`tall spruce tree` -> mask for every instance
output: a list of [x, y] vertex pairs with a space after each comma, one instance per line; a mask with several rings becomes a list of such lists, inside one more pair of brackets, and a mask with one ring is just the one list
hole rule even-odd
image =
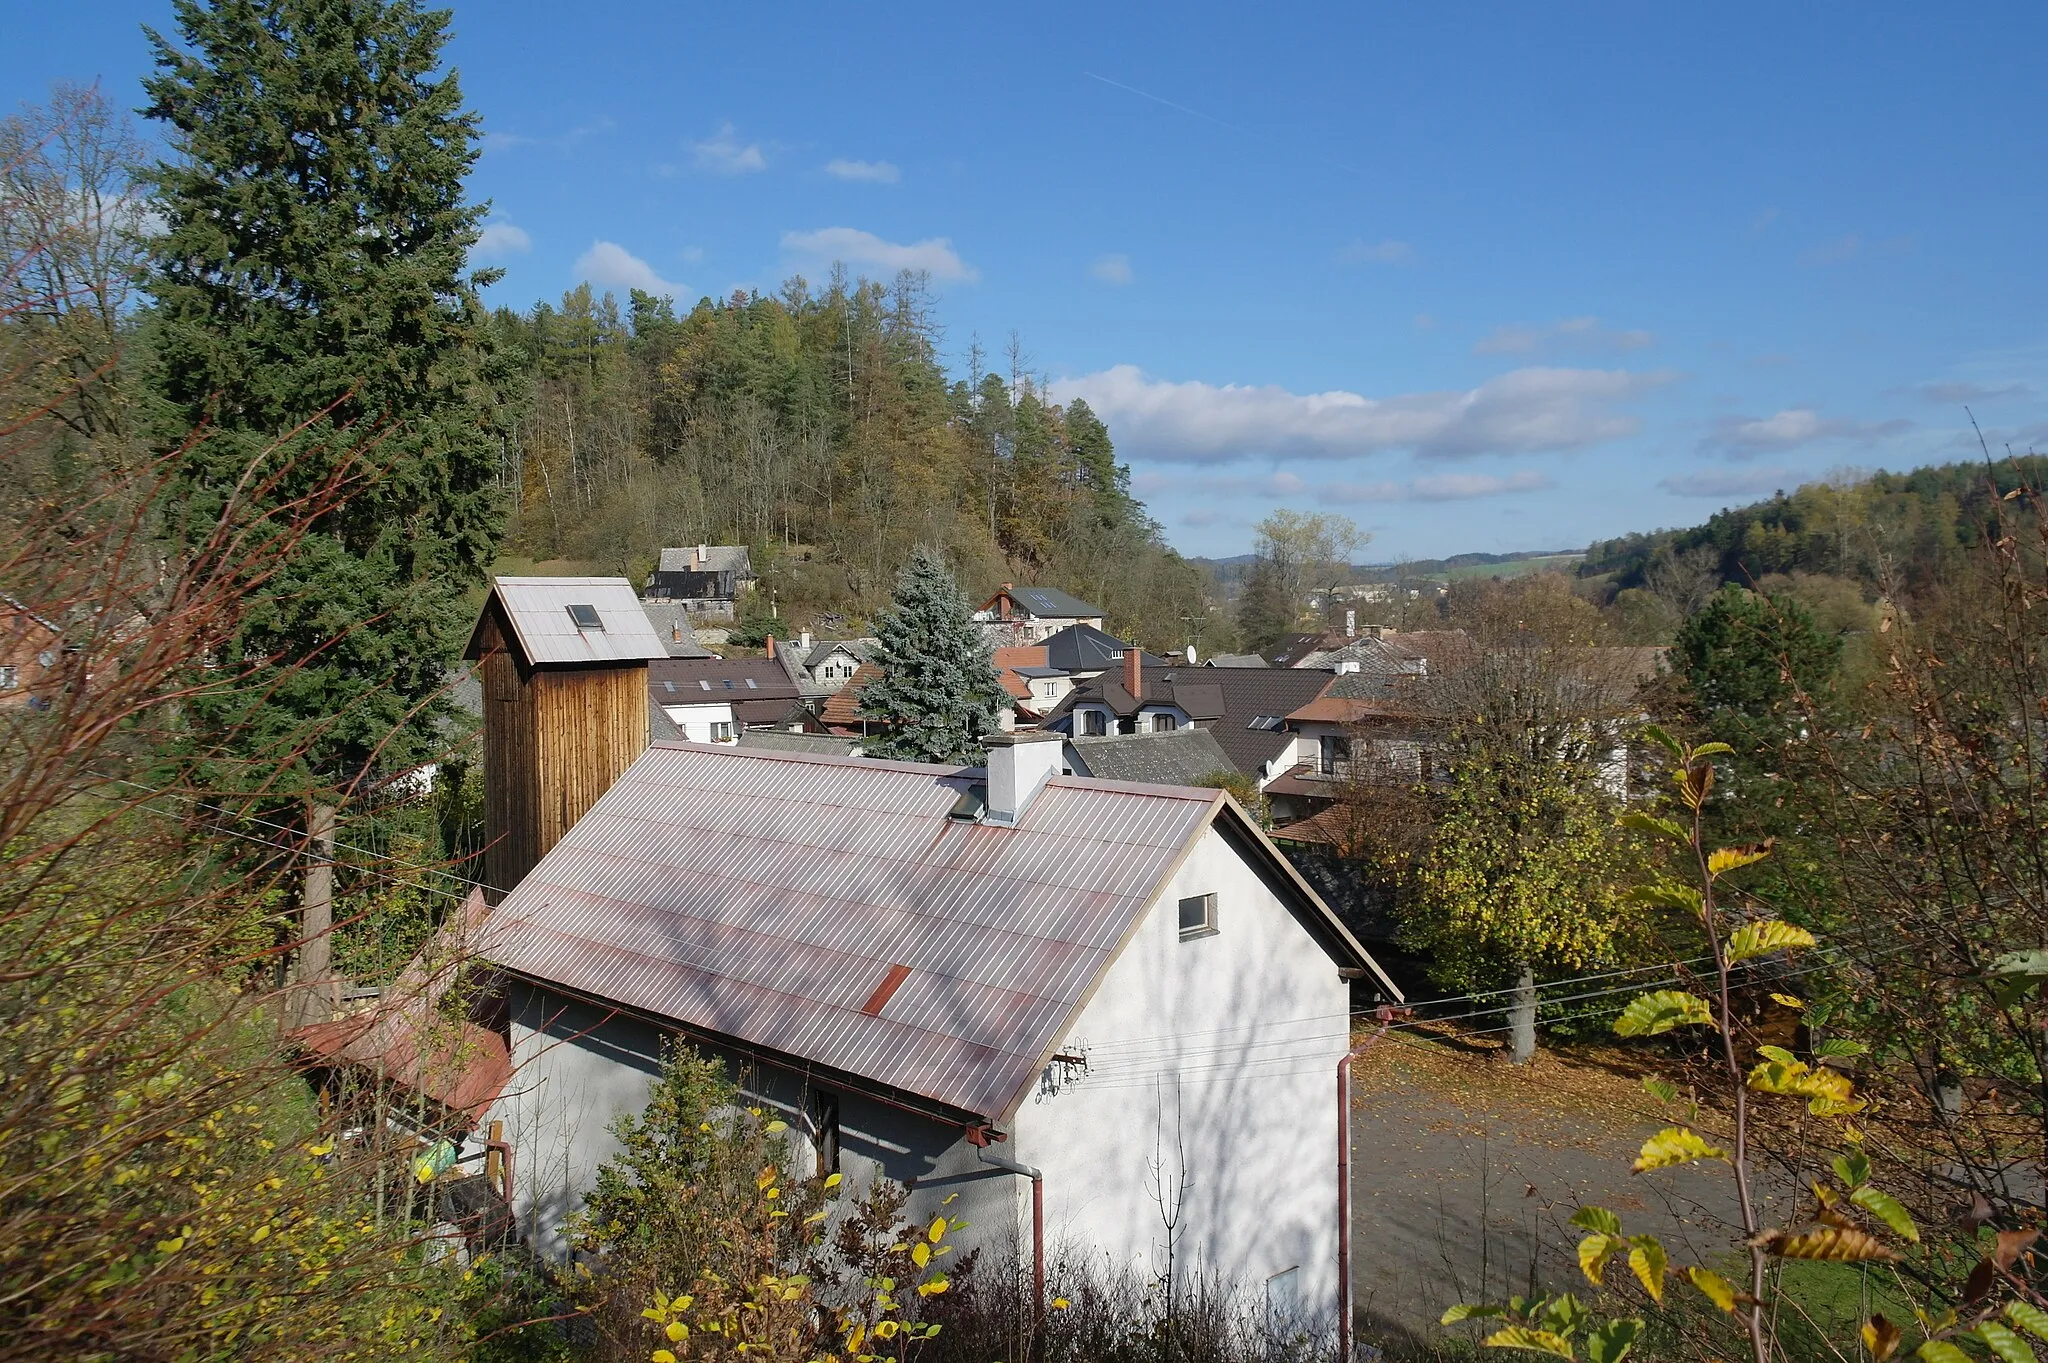
[[999, 727], [999, 709], [1006, 702], [985, 635], [971, 618], [972, 606], [938, 555], [920, 546], [897, 579], [892, 606], [877, 625], [880, 647], [873, 658], [883, 673], [861, 692], [861, 712], [882, 726], [881, 736], [868, 740], [866, 750], [874, 756], [926, 762], [961, 763], [978, 760], [982, 737]]
[[[312, 839], [330, 841], [338, 803], [366, 782], [430, 759], [440, 745], [441, 687], [468, 620], [464, 592], [483, 577], [501, 530], [478, 285], [465, 262], [485, 206], [465, 203], [464, 178], [476, 158], [477, 118], [465, 110], [455, 73], [440, 68], [450, 15], [406, 0], [175, 0], [179, 45], [148, 29], [158, 72], [146, 81], [147, 115], [165, 124], [172, 155], [153, 170], [163, 233], [154, 240], [155, 384], [171, 448], [200, 433], [180, 462], [182, 512], [191, 526], [217, 519], [249, 472], [281, 476], [266, 498], [279, 507], [347, 472], [350, 494], [326, 511], [247, 610], [221, 661], [239, 684], [199, 696], [190, 713], [206, 741], [265, 768], [263, 789], [303, 796]], [[325, 979], [324, 883], [318, 870], [307, 876], [303, 978]]]

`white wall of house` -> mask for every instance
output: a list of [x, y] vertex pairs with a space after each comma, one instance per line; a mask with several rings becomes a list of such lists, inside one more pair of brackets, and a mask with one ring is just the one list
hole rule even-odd
[[663, 706], [665, 713], [683, 734], [687, 741], [708, 743], [715, 742], [735, 743], [739, 727], [735, 723], [732, 708], [728, 701], [686, 705], [672, 704]]
[[[1061, 1050], [1086, 1057], [1086, 1072], [1066, 1071], [1056, 1089], [1025, 1100], [1003, 1154], [1044, 1170], [1048, 1238], [1148, 1272], [1163, 1272], [1165, 1243], [1154, 1163], [1161, 1165], [1169, 1201], [1186, 1173], [1176, 1234], [1178, 1271], [1210, 1271], [1256, 1293], [1272, 1275], [1297, 1268], [1304, 1311], [1326, 1315], [1335, 1305], [1337, 1115], [1334, 1071], [1344, 1051], [1350, 986], [1261, 875], [1213, 828], [1203, 837], [1072, 1027]], [[1218, 896], [1215, 935], [1181, 939], [1177, 901], [1207, 892]]]

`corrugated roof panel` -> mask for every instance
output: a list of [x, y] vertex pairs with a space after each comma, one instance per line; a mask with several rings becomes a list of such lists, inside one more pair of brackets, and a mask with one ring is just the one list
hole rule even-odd
[[[1036, 1079], [1037, 1060], [1211, 813], [1213, 793], [1056, 779], [1038, 794], [1015, 829], [958, 823], [946, 816], [972, 777], [958, 769], [681, 744], [654, 746], [637, 761], [491, 916], [485, 956], [529, 976], [854, 1074], [994, 1119]], [[895, 964], [909, 970], [875, 1017], [861, 1011]]]
[[[624, 578], [495, 577], [491, 596], [502, 608], [529, 663], [544, 665], [667, 658], [667, 648], [642, 610], [632, 585]], [[599, 629], [580, 628], [569, 612], [572, 606], [589, 606], [603, 626]], [[475, 656], [475, 636], [469, 656]]]

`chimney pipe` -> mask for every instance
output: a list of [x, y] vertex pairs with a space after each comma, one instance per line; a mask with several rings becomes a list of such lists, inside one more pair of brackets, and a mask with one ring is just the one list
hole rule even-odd
[[807, 629], [801, 632], [800, 639], [800, 646], [807, 654], [813, 645], [813, 640], [811, 632]]
[[1345, 632], [1347, 637], [1355, 637], [1357, 630], [1355, 609], [1347, 609], [1345, 613]]
[[1143, 691], [1142, 648], [1134, 643], [1125, 648], [1124, 654], [1123, 681], [1124, 688], [1136, 700], [1143, 700]]
[[672, 641], [680, 642], [682, 638], [681, 625], [679, 621], [671, 624], [671, 637]]
[[766, 637], [765, 641], [766, 657], [770, 659], [774, 659], [776, 655], [776, 642], [774, 637], [771, 635]]
[[988, 734], [985, 738], [987, 809], [985, 822], [1001, 826], [1016, 826], [1039, 789], [1060, 772], [1066, 736], [1052, 731], [1029, 730], [1018, 732]]
[[708, 564], [708, 550], [709, 546], [705, 544], [700, 544], [697, 548], [697, 566], [700, 570]]

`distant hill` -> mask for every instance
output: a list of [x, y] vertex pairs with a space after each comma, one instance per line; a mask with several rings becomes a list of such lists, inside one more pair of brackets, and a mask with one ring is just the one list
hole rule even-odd
[[[1438, 559], [1409, 560], [1395, 563], [1353, 564], [1350, 581], [1360, 583], [1430, 580], [1447, 581], [1485, 577], [1504, 577], [1543, 571], [1573, 571], [1585, 557], [1584, 551], [1526, 551], [1502, 554], [1471, 552]], [[1227, 593], [1240, 583], [1258, 556], [1249, 553], [1225, 557], [1211, 558], [1193, 557], [1186, 561], [1207, 568]]]

